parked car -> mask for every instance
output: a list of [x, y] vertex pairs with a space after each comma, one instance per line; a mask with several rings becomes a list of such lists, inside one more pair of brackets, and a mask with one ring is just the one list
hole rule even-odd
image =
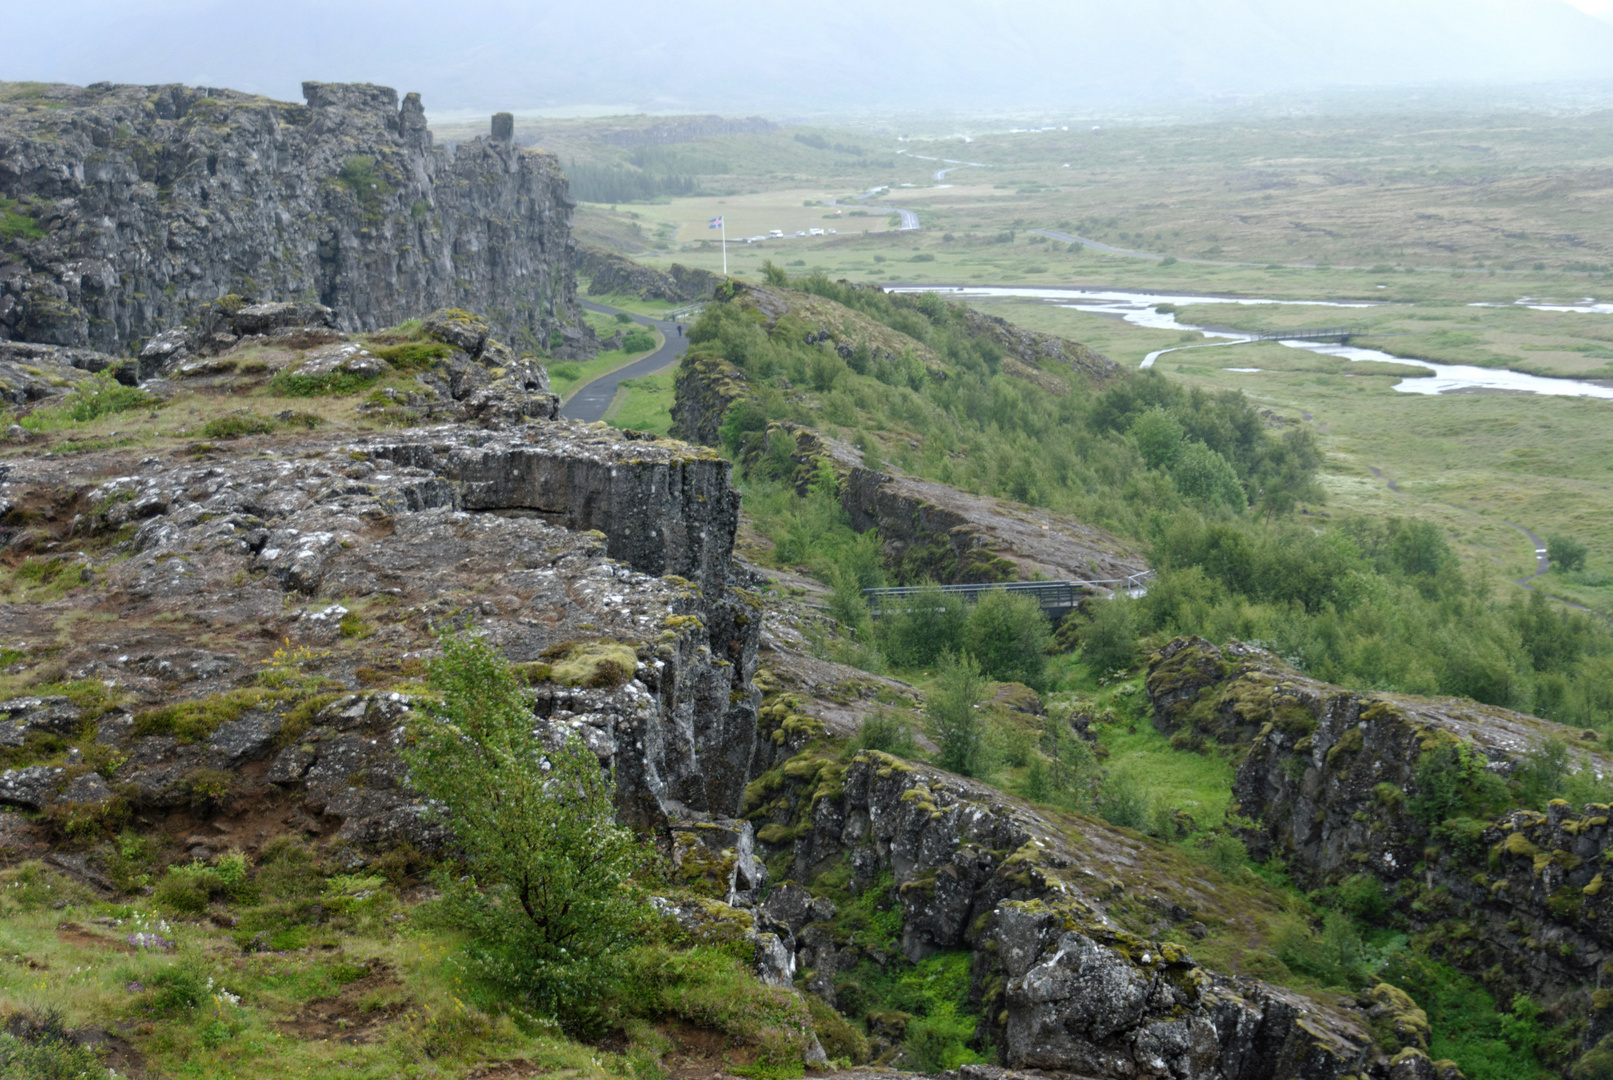
[[795, 234], [798, 237], [803, 237], [807, 235], [806, 231], [801, 230], [797, 230]]
[[819, 236], [824, 235], [824, 230], [821, 228], [812, 228], [808, 230], [810, 236]]
[[769, 232], [768, 237], [771, 238], [784, 238], [785, 235], [782, 230], [774, 229]]

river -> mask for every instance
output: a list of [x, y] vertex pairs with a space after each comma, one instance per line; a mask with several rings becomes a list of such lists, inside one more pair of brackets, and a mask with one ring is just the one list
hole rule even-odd
[[[1224, 328], [1182, 323], [1171, 310], [1160, 312], [1158, 307], [1218, 304], [1306, 306], [1341, 308], [1369, 308], [1383, 306], [1369, 301], [1301, 301], [1207, 295], [1181, 295], [1098, 289], [951, 286], [931, 289], [950, 296], [1035, 299], [1075, 310], [1118, 317], [1133, 324], [1154, 329], [1194, 332], [1219, 341], [1160, 349], [1146, 356], [1139, 367], [1150, 368], [1159, 356], [1175, 351], [1234, 345], [1252, 340], [1247, 335]], [[1355, 361], [1373, 361], [1422, 367], [1433, 371], [1432, 376], [1403, 379], [1393, 387], [1400, 392], [1424, 394], [1503, 392], [1613, 399], [1613, 387], [1587, 381], [1544, 377], [1510, 370], [1435, 363], [1352, 346], [1283, 339], [1280, 344]], [[1599, 303], [1592, 297], [1570, 305], [1524, 297], [1516, 305], [1551, 311], [1573, 311], [1594, 314], [1613, 314], [1613, 304]], [[893, 286], [891, 291], [910, 292], [932, 291], [921, 286]], [[1227, 370], [1255, 373], [1260, 369], [1231, 367]]]

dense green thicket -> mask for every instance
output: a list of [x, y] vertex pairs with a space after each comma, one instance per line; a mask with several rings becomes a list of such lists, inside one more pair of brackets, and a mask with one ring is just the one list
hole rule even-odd
[[[1313, 477], [1320, 460], [1310, 433], [1299, 428], [1271, 439], [1258, 412], [1238, 393], [1206, 394], [1149, 374], [1121, 380], [1094, 397], [1073, 370], [1047, 373], [1071, 386], [1069, 393], [1054, 393], [1001, 371], [1001, 348], [963, 328], [963, 309], [932, 294], [898, 295], [836, 283], [817, 273], [791, 284], [858, 310], [913, 340], [900, 355], [878, 355], [860, 344], [849, 359], [802, 339], [817, 328], [788, 313], [768, 333], [757, 310], [735, 303], [712, 304], [690, 330], [691, 359], [717, 355], [747, 372], [755, 393], [731, 409], [723, 426], [723, 444], [732, 454], [758, 455], [769, 420], [789, 420], [842, 433], [876, 459], [888, 444], [894, 463], [909, 471], [966, 490], [1064, 511], [1127, 535], [1144, 535], [1149, 511], [1168, 513], [1188, 506], [1238, 516], [1252, 503], [1263, 512], [1278, 513], [1316, 496]], [[924, 363], [922, 345], [940, 358], [939, 368]]]
[[1160, 575], [1134, 609], [1137, 632], [1154, 635], [1199, 634], [1217, 642], [1232, 638], [1263, 641], [1294, 665], [1319, 678], [1355, 688], [1464, 696], [1579, 726], [1613, 727], [1613, 637], [1595, 618], [1563, 608], [1536, 591], [1496, 601], [1488, 578], [1464, 574], [1440, 531], [1428, 523], [1396, 520], [1349, 520], [1331, 525], [1222, 519], [1186, 512], [1156, 520], [1151, 555]]

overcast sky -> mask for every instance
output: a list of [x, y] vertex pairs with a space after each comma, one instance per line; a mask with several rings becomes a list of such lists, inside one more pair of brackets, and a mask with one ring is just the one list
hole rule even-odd
[[1076, 114], [1120, 103], [1200, 103], [1235, 95], [1354, 86], [1519, 85], [1549, 81], [1613, 83], [1613, 0], [970, 0], [821, 0], [810, 7], [733, 3], [728, 0], [597, 0], [571, 5], [510, 0], [318, 0], [286, 0], [268, 7], [231, 0], [0, 0], [7, 47], [0, 51], [0, 79], [87, 83], [104, 81], [224, 86], [299, 101], [301, 80], [368, 81], [423, 93], [429, 114], [505, 109], [683, 111], [800, 116], [857, 108], [898, 111], [1054, 110]]

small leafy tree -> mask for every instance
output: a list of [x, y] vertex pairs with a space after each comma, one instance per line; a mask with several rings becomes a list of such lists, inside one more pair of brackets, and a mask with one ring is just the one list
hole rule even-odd
[[888, 608], [878, 624], [881, 646], [892, 663], [900, 667], [925, 667], [934, 663], [945, 653], [958, 650], [963, 644], [968, 613], [964, 602], [955, 594], [944, 593], [930, 582], [921, 591], [905, 598], [884, 601]]
[[1047, 661], [1045, 650], [1052, 629], [1038, 602], [1032, 596], [995, 589], [982, 596], [967, 617], [964, 637], [969, 652], [978, 658], [984, 672], [996, 680], [1021, 682], [1034, 687], [1041, 685]]
[[773, 263], [771, 259], [766, 259], [762, 265], [762, 269], [764, 280], [767, 285], [781, 288], [788, 287], [789, 283], [788, 275], [785, 269]]
[[1135, 615], [1135, 602], [1118, 593], [1112, 599], [1096, 603], [1092, 621], [1081, 636], [1082, 658], [1093, 672], [1100, 674], [1127, 669], [1135, 662], [1138, 644], [1138, 634]]
[[1185, 432], [1179, 421], [1164, 409], [1157, 405], [1136, 415], [1131, 421], [1129, 433], [1144, 459], [1151, 468], [1168, 468], [1175, 463], [1182, 450], [1185, 439]]
[[619, 980], [621, 954], [633, 944], [645, 916], [631, 878], [645, 856], [632, 834], [613, 821], [613, 780], [576, 736], [557, 749], [543, 747], [533, 733], [534, 715], [516, 674], [493, 645], [465, 633], [442, 638], [443, 655], [429, 666], [430, 684], [444, 696], [434, 715], [415, 725], [406, 755], [414, 785], [438, 806], [463, 847], [469, 874], [443, 873], [439, 875], [444, 920], [468, 932], [471, 968], [482, 977], [521, 998], [526, 1007], [572, 1026], [588, 1023], [592, 1006]]
[[929, 694], [924, 711], [930, 735], [940, 747], [938, 765], [966, 777], [978, 775], [984, 767], [982, 722], [975, 709], [984, 695], [986, 681], [974, 659], [966, 653], [955, 657], [949, 653], [941, 657], [941, 672], [934, 690]]
[[1547, 554], [1552, 568], [1569, 572], [1584, 568], [1588, 552], [1586, 545], [1578, 540], [1567, 536], [1555, 535], [1547, 538]]

